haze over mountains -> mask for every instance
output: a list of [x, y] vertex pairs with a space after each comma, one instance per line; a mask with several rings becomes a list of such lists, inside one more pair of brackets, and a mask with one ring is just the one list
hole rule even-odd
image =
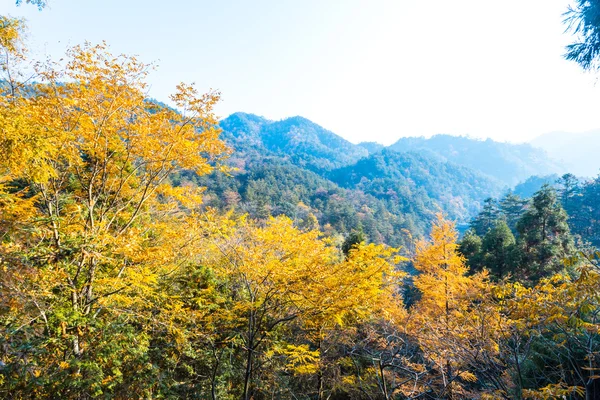
[[334, 133], [300, 116], [293, 117], [280, 121], [271, 121], [255, 115], [238, 112], [221, 121], [220, 125], [223, 130], [223, 137], [231, 143], [235, 150], [245, 153], [259, 151], [263, 155], [269, 154], [283, 156], [299, 166], [314, 171], [326, 171], [349, 164], [368, 155], [368, 151], [347, 141]]
[[544, 175], [561, 172], [563, 168], [559, 163], [553, 160], [542, 150], [527, 144], [517, 144], [496, 142], [490, 139], [482, 140], [446, 135], [437, 135], [428, 139], [411, 137], [402, 138], [388, 148], [397, 151], [414, 151], [461, 165], [497, 179], [506, 185], [513, 186], [533, 175]]
[[578, 176], [591, 177], [597, 176], [600, 171], [600, 129], [591, 131], [578, 133], [560, 132], [554, 132], [545, 134], [538, 137], [530, 143], [535, 146], [545, 150], [551, 157], [562, 162], [568, 171]]

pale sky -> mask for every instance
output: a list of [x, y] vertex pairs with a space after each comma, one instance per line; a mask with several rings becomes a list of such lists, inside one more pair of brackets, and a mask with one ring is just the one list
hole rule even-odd
[[178, 82], [195, 82], [200, 90], [217, 89], [222, 92], [222, 101], [215, 110], [222, 118], [236, 111], [250, 112], [275, 120], [297, 115], [306, 117], [353, 142], [372, 141], [389, 144], [404, 136], [426, 136], [443, 133], [517, 142], [527, 140], [550, 131], [585, 131], [600, 127], [600, 85], [596, 84], [597, 75], [582, 72], [576, 64], [563, 60], [564, 47], [570, 40], [561, 22], [569, 0], [411, 0], [179, 0], [50, 0], [50, 6], [41, 12], [31, 6], [16, 7], [13, 0], [0, 0], [0, 13], [28, 19], [29, 43], [38, 54], [60, 57], [68, 45], [106, 40], [114, 53], [136, 54], [145, 62], [156, 62], [159, 68], [150, 75], [151, 96], [164, 101]]

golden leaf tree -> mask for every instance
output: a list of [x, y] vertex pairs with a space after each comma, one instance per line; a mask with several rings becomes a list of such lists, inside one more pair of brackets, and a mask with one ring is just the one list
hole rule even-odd
[[[192, 188], [174, 188], [166, 183], [170, 174], [181, 169], [190, 169], [199, 174], [211, 172], [215, 161], [227, 153], [211, 109], [219, 97], [217, 92], [199, 96], [192, 86], [179, 85], [171, 99], [179, 111], [157, 105], [146, 99], [146, 77], [149, 67], [132, 57], [111, 55], [106, 45], [87, 45], [70, 49], [66, 65], [48, 63], [37, 66], [36, 84], [5, 87], [0, 106], [0, 173], [1, 243], [0, 299], [1, 319], [5, 329], [3, 359], [13, 391], [32, 389], [34, 396], [86, 397], [125, 390], [124, 369], [146, 374], [143, 351], [150, 343], [143, 327], [156, 321], [157, 307], [167, 301], [158, 289], [161, 277], [182, 265], [190, 254], [187, 244], [195, 234], [188, 228], [201, 201], [200, 190]], [[11, 42], [3, 39], [1, 43], [3, 52], [12, 52]], [[128, 382], [127, 392], [132, 395], [138, 390], [133, 382]]]
[[576, 267], [576, 273], [572, 276], [565, 274], [557, 274], [541, 280], [533, 287], [526, 287], [517, 282], [508, 284], [502, 287], [503, 303], [503, 311], [508, 317], [513, 338], [508, 347], [513, 355], [511, 362], [516, 378], [515, 397], [532, 399], [571, 398], [593, 399], [600, 395], [600, 299], [599, 295], [600, 277], [597, 254], [579, 253], [567, 261], [568, 267]]
[[286, 217], [271, 218], [262, 224], [243, 217], [234, 222], [230, 220], [216, 225], [213, 231], [205, 235], [196, 246], [204, 250], [198, 254], [198, 264], [209, 267], [217, 277], [227, 285], [227, 302], [204, 321], [219, 319], [219, 325], [236, 358], [230, 392], [247, 400], [268, 393], [279, 397], [289, 396], [291, 389], [281, 382], [284, 376], [312, 387], [317, 397], [323, 397], [329, 384], [323, 372], [330, 367], [325, 362], [330, 341], [340, 331], [349, 330], [358, 323], [370, 320], [376, 316], [398, 317], [392, 310], [402, 314], [401, 303], [395, 295], [399, 273], [395, 271], [395, 249], [372, 245], [360, 245], [346, 258], [330, 241], [322, 239], [320, 231], [303, 231], [295, 227], [292, 220]]
[[490, 302], [492, 289], [485, 272], [470, 276], [464, 259], [457, 251], [457, 233], [452, 222], [447, 220], [440, 214], [433, 226], [430, 242], [422, 241], [417, 244], [414, 266], [420, 272], [414, 279], [414, 284], [421, 293], [421, 297], [410, 311], [410, 331], [416, 338], [425, 356], [431, 364], [432, 375], [430, 387], [435, 390], [439, 398], [456, 399], [467, 397], [469, 385], [483, 379], [489, 379], [498, 390], [503, 390], [504, 384], [499, 378], [502, 374], [498, 357], [501, 320], [498, 308], [494, 303]]

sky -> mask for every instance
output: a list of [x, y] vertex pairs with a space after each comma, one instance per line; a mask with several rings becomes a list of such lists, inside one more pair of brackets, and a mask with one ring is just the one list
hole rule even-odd
[[410, 0], [178, 0], [49, 0], [49, 7], [41, 11], [30, 5], [15, 6], [14, 0], [0, 0], [0, 13], [28, 20], [30, 46], [36, 56], [60, 58], [68, 47], [88, 41], [96, 43], [106, 40], [113, 53], [131, 54], [158, 67], [149, 77], [150, 96], [166, 102], [178, 82], [195, 83], [199, 91], [219, 90], [223, 97], [215, 112], [222, 118], [236, 111], [254, 113], [275, 120], [301, 115], [353, 142], [376, 141], [388, 145], [405, 136], [429, 136], [442, 133], [521, 143], [551, 131], [579, 132], [600, 128], [600, 87], [597, 74], [585, 73], [574, 63], [563, 60], [564, 46], [572, 40], [561, 21], [569, 0]]

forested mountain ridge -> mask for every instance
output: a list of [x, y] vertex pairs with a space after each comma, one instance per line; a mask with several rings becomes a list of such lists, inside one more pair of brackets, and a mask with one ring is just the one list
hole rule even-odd
[[271, 215], [285, 215], [300, 219], [300, 223], [307, 224], [306, 218], [315, 218], [324, 230], [345, 235], [354, 230], [363, 230], [371, 241], [397, 246], [407, 244], [408, 232], [415, 237], [422, 237], [427, 231], [437, 211], [442, 211], [460, 222], [467, 222], [478, 210], [486, 197], [499, 195], [504, 186], [498, 181], [461, 166], [423, 154], [396, 152], [376, 143], [363, 143], [355, 145], [304, 118], [296, 117], [276, 122], [251, 114], [235, 113], [220, 122], [223, 137], [235, 151], [228, 163], [233, 169], [229, 177], [219, 172], [199, 178], [192, 174], [181, 176], [178, 181], [190, 180], [208, 189], [204, 204], [221, 209], [233, 208], [257, 218], [265, 218]]
[[541, 149], [536, 148], [528, 144], [516, 144], [496, 142], [490, 139], [480, 140], [457, 136], [445, 135], [436, 135], [430, 138], [416, 137], [405, 137], [388, 147], [393, 150], [405, 152], [412, 151], [425, 152], [442, 160], [446, 160], [472, 169], [495, 178], [507, 185], [512, 186], [524, 180], [533, 175], [546, 175], [562, 172], [562, 166], [557, 162], [553, 160]]
[[278, 121], [271, 121], [256, 115], [238, 112], [231, 115], [220, 122], [220, 126], [223, 130], [223, 138], [228, 141], [237, 153], [245, 154], [260, 149], [261, 155], [275, 155], [289, 159], [298, 166], [317, 172], [328, 171], [354, 162], [369, 154], [367, 150], [351, 143], [341, 137], [303, 117], [297, 116]]
[[482, 140], [465, 137], [440, 134], [430, 138], [418, 137], [404, 137], [388, 147], [375, 142], [362, 142], [356, 145], [303, 117], [293, 117], [278, 121], [272, 121], [249, 113], [237, 112], [220, 121], [224, 139], [231, 144], [236, 153], [248, 154], [255, 151], [262, 155], [272, 155], [286, 158], [300, 167], [309, 169], [323, 175], [324, 172], [350, 165], [363, 158], [386, 149], [398, 152], [411, 152], [439, 162], [448, 162], [471, 169], [475, 172], [497, 180], [501, 186], [513, 186], [533, 176], [544, 176], [566, 172], [565, 168], [554, 153], [549, 154], [535, 142], [535, 146], [530, 144], [517, 144], [497, 142], [490, 139]]
[[365, 149], [371, 154], [375, 153], [384, 149], [386, 147], [385, 146], [379, 143], [375, 142], [362, 142], [357, 145]]

